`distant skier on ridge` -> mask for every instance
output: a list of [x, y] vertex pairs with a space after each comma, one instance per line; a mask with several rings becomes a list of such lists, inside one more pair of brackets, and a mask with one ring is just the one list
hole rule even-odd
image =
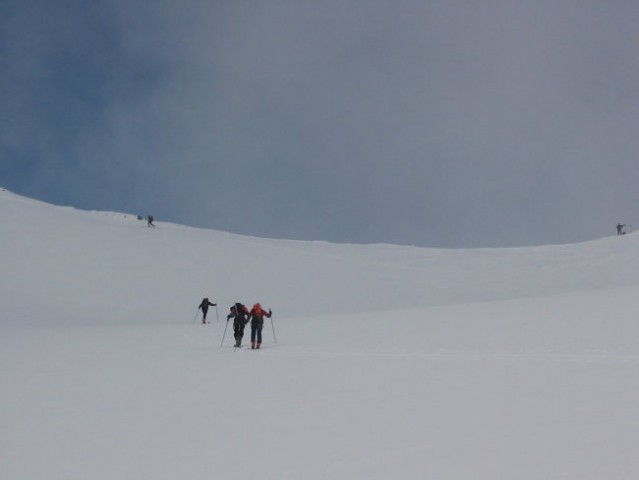
[[626, 232], [623, 232], [623, 228], [625, 227], [625, 224], [621, 224], [619, 222], [616, 226], [617, 231], [617, 235], [622, 235]]

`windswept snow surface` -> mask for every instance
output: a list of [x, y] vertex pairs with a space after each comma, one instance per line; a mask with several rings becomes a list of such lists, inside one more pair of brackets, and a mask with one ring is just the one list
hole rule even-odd
[[[377, 479], [639, 479], [639, 248], [639, 235], [625, 235], [574, 245], [505, 249], [445, 250], [385, 245], [345, 245], [252, 238], [158, 222], [154, 230], [130, 214], [82, 211], [45, 204], [1, 190], [0, 195], [0, 263], [3, 272], [0, 288], [0, 477], [4, 480], [129, 480], [270, 479], [274, 480]], [[273, 308], [274, 320], [265, 322], [263, 350], [233, 349], [231, 326], [221, 347], [228, 305], [237, 300]], [[195, 310], [204, 295], [221, 304], [209, 311], [210, 325], [201, 325]]]

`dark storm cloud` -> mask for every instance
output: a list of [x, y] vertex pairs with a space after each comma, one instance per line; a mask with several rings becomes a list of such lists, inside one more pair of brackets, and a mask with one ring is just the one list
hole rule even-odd
[[118, 209], [140, 214], [152, 209], [158, 218], [255, 235], [350, 242], [386, 242], [444, 246], [506, 245], [572, 241], [608, 234], [619, 219], [631, 223], [639, 204], [635, 183], [637, 175], [637, 122], [639, 62], [635, 54], [639, 8], [630, 2], [478, 2], [348, 1], [192, 2], [100, 2], [90, 7], [70, 2], [58, 13], [15, 3], [10, 18], [3, 21], [3, 56], [14, 67], [2, 76], [2, 95], [9, 100], [10, 112], [2, 115], [3, 174], [26, 193], [87, 208]]

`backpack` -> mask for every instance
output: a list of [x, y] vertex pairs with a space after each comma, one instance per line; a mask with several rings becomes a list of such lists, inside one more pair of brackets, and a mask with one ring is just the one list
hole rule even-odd
[[247, 321], [246, 315], [247, 311], [246, 307], [242, 304], [238, 302], [235, 305], [235, 319], [237, 320], [241, 320], [245, 322]]

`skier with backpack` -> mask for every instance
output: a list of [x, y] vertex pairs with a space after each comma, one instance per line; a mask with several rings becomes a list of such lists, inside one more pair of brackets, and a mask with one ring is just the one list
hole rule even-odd
[[197, 310], [201, 309], [203, 313], [202, 325], [207, 323], [206, 319], [208, 311], [209, 306], [216, 306], [216, 304], [215, 303], [211, 303], [207, 297], [204, 297], [202, 301]]
[[262, 309], [260, 303], [256, 303], [251, 310], [249, 314], [249, 318], [251, 322], [251, 349], [259, 349], [261, 345], [262, 341], [262, 332], [264, 320], [264, 317], [271, 318], [272, 313], [271, 309], [267, 312]]
[[234, 318], [233, 326], [234, 330], [235, 346], [236, 348], [240, 348], [244, 332], [245, 325], [248, 323], [248, 309], [241, 303], [237, 302], [232, 306], [230, 308], [230, 312], [227, 316], [227, 324], [230, 318]]

